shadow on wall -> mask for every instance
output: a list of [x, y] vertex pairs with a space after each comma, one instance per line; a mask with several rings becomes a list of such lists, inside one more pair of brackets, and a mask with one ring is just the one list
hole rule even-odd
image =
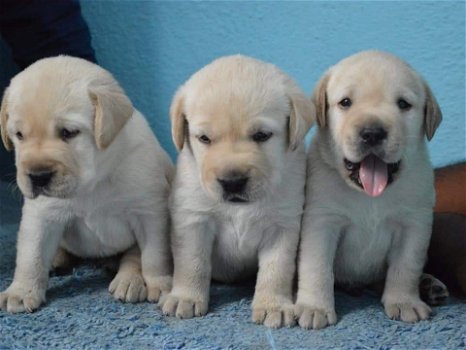
[[[344, 57], [361, 50], [375, 48], [391, 52], [408, 61], [428, 81], [442, 108], [444, 119], [433, 141], [429, 143], [433, 164], [439, 166], [466, 159], [465, 78], [465, 2], [374, 2], [360, 1], [344, 2], [253, 2], [123, 1], [111, 0], [107, 1], [81, 1], [82, 14], [88, 24], [99, 64], [111, 72], [121, 84], [136, 107], [145, 115], [163, 147], [175, 158], [176, 154], [171, 138], [168, 111], [172, 97], [176, 90], [192, 73], [219, 56], [241, 53], [274, 63], [294, 78], [303, 89], [310, 95], [314, 85], [326, 69]], [[4, 86], [15, 70], [5, 46], [0, 41], [0, 89]], [[12, 169], [7, 161], [11, 159], [0, 146], [0, 173], [5, 173], [4, 169]]]
[[243, 2], [179, 1], [82, 1], [82, 12], [89, 25], [99, 63], [114, 74], [138, 108], [146, 115], [161, 144], [175, 158], [175, 152], [171, 139], [168, 111], [172, 97], [176, 90], [192, 73], [219, 56], [241, 53], [274, 63], [294, 78], [303, 89], [310, 95], [314, 85], [326, 69], [344, 57], [362, 50], [374, 48], [391, 52], [406, 60], [428, 81], [442, 108], [444, 119], [435, 137], [429, 144], [433, 164], [438, 166], [465, 159], [466, 155], [465, 82], [465, 2], [378, 2], [356, 1], [345, 2], [323, 1], [300, 2], [270, 1]]
[[[10, 51], [7, 45], [0, 39], [0, 95], [3, 96], [3, 92], [6, 86], [8, 86], [10, 80], [19, 70], [15, 63], [12, 60]], [[13, 152], [7, 152], [3, 146], [0, 141], [0, 180], [10, 182], [15, 179], [14, 154]]]

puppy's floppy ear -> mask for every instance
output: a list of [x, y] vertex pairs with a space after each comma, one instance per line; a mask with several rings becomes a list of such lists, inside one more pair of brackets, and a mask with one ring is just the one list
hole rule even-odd
[[328, 72], [320, 79], [315, 88], [312, 96], [312, 100], [315, 104], [317, 116], [317, 122], [320, 127], [325, 127], [327, 123], [327, 111], [328, 107], [326, 91], [328, 82], [330, 77], [330, 75]]
[[89, 87], [89, 95], [95, 107], [94, 133], [96, 144], [99, 149], [104, 149], [108, 147], [132, 115], [134, 110], [131, 102], [122, 89], [115, 81], [109, 79], [104, 82], [99, 82]]
[[7, 128], [8, 113], [7, 112], [7, 106], [8, 88], [7, 88], [4, 93], [1, 105], [0, 114], [0, 121], [1, 137], [6, 150], [10, 151], [13, 150], [13, 144], [11, 140], [8, 135]]
[[429, 86], [424, 81], [424, 86], [426, 94], [426, 100], [424, 112], [424, 127], [427, 138], [430, 142], [436, 130], [440, 124], [442, 119], [442, 113], [438, 104]]
[[185, 94], [182, 86], [176, 93], [172, 101], [170, 108], [170, 117], [172, 125], [172, 138], [175, 145], [178, 151], [182, 150], [186, 136], [187, 128], [187, 123], [186, 118], [184, 112], [184, 106]]
[[291, 109], [289, 121], [289, 146], [293, 151], [303, 139], [310, 128], [313, 124], [315, 120], [315, 108], [313, 102], [300, 92], [296, 92], [292, 94], [288, 94], [290, 101], [290, 105]]

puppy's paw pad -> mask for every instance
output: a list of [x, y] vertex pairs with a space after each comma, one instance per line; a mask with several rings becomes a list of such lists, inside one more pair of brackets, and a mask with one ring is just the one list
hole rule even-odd
[[114, 298], [123, 302], [128, 302], [133, 303], [145, 301], [147, 297], [147, 289], [144, 282], [142, 275], [138, 274], [132, 274], [118, 273], [112, 281], [109, 286], [109, 291], [113, 296]]
[[332, 309], [327, 310], [319, 308], [314, 307], [310, 307], [299, 304], [295, 306], [295, 313], [298, 319], [298, 323], [302, 329], [321, 329], [330, 325], [334, 325], [337, 321], [337, 317], [336, 312]]
[[429, 305], [435, 306], [445, 304], [449, 296], [448, 288], [439, 280], [433, 276], [428, 274], [423, 274], [419, 286], [421, 299]]
[[0, 294], [0, 307], [1, 309], [10, 313], [21, 313], [26, 312], [31, 313], [38, 309], [41, 304], [45, 301], [45, 292], [43, 298], [40, 293], [26, 292], [20, 289], [16, 289], [11, 290], [7, 289], [6, 291]]
[[283, 307], [265, 308], [257, 307], [253, 307], [252, 314], [252, 321], [257, 324], [262, 324], [270, 328], [290, 327], [295, 324], [295, 318], [292, 306], [285, 306]]
[[431, 312], [431, 310], [429, 306], [420, 300], [419, 301], [398, 303], [386, 304], [385, 307], [385, 311], [389, 318], [396, 320], [401, 320], [408, 323], [414, 323], [419, 321], [428, 319]]
[[164, 299], [165, 299], [162, 305], [161, 304], [163, 315], [175, 316], [181, 319], [188, 319], [194, 317], [202, 316], [206, 314], [208, 307], [208, 303], [204, 301], [194, 301], [188, 298], [183, 298], [170, 294]]

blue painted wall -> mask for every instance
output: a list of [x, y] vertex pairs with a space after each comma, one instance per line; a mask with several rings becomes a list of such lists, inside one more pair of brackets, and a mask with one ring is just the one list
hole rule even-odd
[[[115, 75], [138, 108], [146, 115], [163, 146], [174, 156], [175, 151], [171, 141], [168, 111], [173, 93], [192, 73], [218, 56], [239, 53], [252, 56], [275, 63], [294, 78], [309, 95], [315, 83], [326, 68], [348, 55], [361, 50], [373, 48], [389, 51], [402, 57], [417, 69], [429, 82], [443, 110], [444, 120], [430, 147], [432, 161], [437, 166], [466, 159], [465, 80], [465, 5], [463, 1], [422, 1], [370, 2], [366, 1], [254, 2], [121, 1], [97, 1], [83, 0], [82, 5], [83, 14], [88, 22], [93, 38], [93, 43], [100, 64]], [[0, 80], [11, 72], [11, 63], [4, 68], [0, 63]], [[0, 58], [2, 63], [7, 60], [7, 52], [0, 47]]]

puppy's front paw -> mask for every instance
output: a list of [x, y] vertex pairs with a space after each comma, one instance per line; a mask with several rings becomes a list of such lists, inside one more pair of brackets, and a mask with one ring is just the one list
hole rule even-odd
[[292, 327], [295, 323], [295, 318], [293, 308], [291, 304], [287, 305], [278, 306], [270, 307], [252, 307], [252, 320], [257, 324], [262, 324], [267, 327], [274, 328], [279, 328], [283, 326], [288, 327]]
[[17, 313], [26, 312], [30, 313], [38, 309], [41, 304], [45, 302], [45, 290], [41, 290], [33, 287], [29, 288], [16, 285], [12, 285], [0, 294], [0, 308], [5, 311], [12, 313]]
[[330, 325], [336, 324], [337, 320], [337, 316], [335, 310], [332, 308], [325, 309], [316, 307], [309, 306], [301, 304], [297, 304], [295, 307], [295, 314], [298, 320], [300, 327], [307, 329], [321, 329]]
[[292, 302], [287, 297], [261, 294], [256, 294], [252, 303], [252, 321], [258, 324], [262, 324], [269, 328], [292, 327], [295, 323], [295, 317]]
[[177, 296], [171, 293], [161, 302], [162, 311], [164, 315], [176, 316], [177, 318], [184, 319], [188, 319], [193, 317], [202, 316], [206, 314], [208, 310], [208, 300], [202, 299], [186, 298]]
[[414, 323], [419, 321], [428, 319], [431, 312], [430, 307], [422, 301], [417, 298], [412, 301], [388, 303], [388, 302], [384, 304], [385, 311], [389, 318], [396, 320], [401, 320], [410, 323]]
[[147, 300], [150, 302], [157, 302], [162, 301], [171, 290], [172, 286], [172, 276], [160, 276], [158, 277], [151, 277], [149, 278], [145, 277], [144, 279], [146, 283], [147, 289]]
[[141, 274], [137, 273], [135, 274], [131, 273], [119, 272], [112, 281], [109, 286], [109, 292], [112, 294], [114, 298], [123, 302], [128, 302], [132, 303], [141, 302], [145, 301], [147, 297], [147, 289], [143, 278]]

